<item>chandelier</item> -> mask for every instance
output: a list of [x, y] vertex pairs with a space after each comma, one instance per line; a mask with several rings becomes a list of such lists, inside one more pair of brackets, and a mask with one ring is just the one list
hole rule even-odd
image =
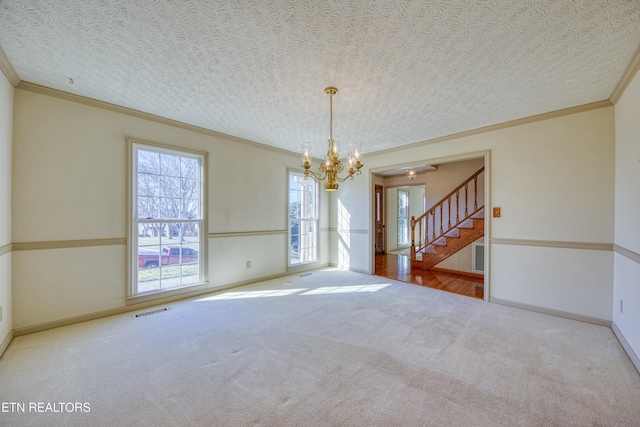
[[321, 164], [318, 169], [318, 173], [311, 171], [312, 166], [309, 147], [305, 146], [302, 153], [303, 165], [305, 178], [311, 176], [315, 181], [320, 182], [326, 181], [324, 186], [326, 191], [336, 191], [339, 185], [338, 182], [343, 182], [357, 174], [361, 174], [360, 168], [364, 165], [360, 162], [362, 157], [360, 151], [355, 147], [348, 157], [348, 173], [343, 177], [338, 175], [344, 170], [344, 166], [339, 159], [338, 150], [332, 134], [333, 119], [332, 98], [339, 90], [334, 87], [327, 87], [324, 92], [329, 95], [330, 124], [329, 129], [328, 150], [326, 156], [326, 161]]
[[415, 170], [411, 168], [407, 171], [407, 177], [411, 180], [413, 180], [415, 178], [416, 174]]

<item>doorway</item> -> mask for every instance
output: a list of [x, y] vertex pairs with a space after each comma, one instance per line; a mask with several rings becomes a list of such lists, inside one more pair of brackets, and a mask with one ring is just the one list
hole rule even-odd
[[[416, 166], [401, 166], [386, 170], [381, 168], [373, 171], [373, 207], [372, 224], [375, 230], [372, 266], [373, 274], [393, 279], [476, 298], [488, 300], [488, 273], [489, 245], [485, 245], [484, 237], [489, 235], [489, 221], [481, 217], [480, 226], [474, 226], [479, 234], [471, 238], [476, 239], [467, 245], [468, 238], [458, 239], [460, 248], [456, 249], [438, 264], [425, 267], [419, 260], [423, 254], [417, 254], [412, 260], [410, 247], [414, 236], [410, 234], [408, 248], [406, 236], [401, 234], [398, 226], [390, 227], [392, 223], [403, 226], [403, 221], [393, 221], [399, 206], [398, 194], [403, 190], [405, 195], [411, 186], [422, 186], [424, 192], [418, 203], [418, 197], [410, 201], [410, 205], [418, 205], [423, 213], [430, 210], [453, 190], [484, 166], [488, 171], [489, 157], [488, 151], [481, 158], [477, 153], [473, 156], [434, 161], [411, 178], [408, 169], [416, 169]], [[480, 206], [489, 206], [489, 183], [488, 172], [478, 176], [478, 183], [471, 182], [470, 187], [478, 186], [478, 201]], [[484, 260], [472, 255], [479, 247], [483, 249]], [[419, 232], [416, 226], [415, 235], [415, 245], [418, 249]], [[421, 214], [412, 209], [409, 216], [418, 218]], [[484, 262], [484, 269], [478, 269], [478, 259]], [[444, 210], [446, 216], [451, 205]], [[395, 191], [390, 196], [390, 191], [395, 187]], [[463, 189], [459, 199], [463, 198]]]

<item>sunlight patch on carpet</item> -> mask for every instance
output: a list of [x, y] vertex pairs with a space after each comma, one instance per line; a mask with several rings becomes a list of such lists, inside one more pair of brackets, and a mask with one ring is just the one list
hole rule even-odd
[[197, 299], [196, 302], [233, 299], [254, 298], [273, 297], [286, 296], [305, 291], [308, 289], [306, 288], [298, 288], [296, 289], [263, 290], [250, 291], [228, 292], [218, 294], [208, 297]]
[[322, 287], [300, 294], [301, 295], [315, 295], [319, 294], [340, 293], [346, 293], [369, 292], [376, 292], [390, 285], [391, 284], [376, 284], [374, 285], [345, 286]]

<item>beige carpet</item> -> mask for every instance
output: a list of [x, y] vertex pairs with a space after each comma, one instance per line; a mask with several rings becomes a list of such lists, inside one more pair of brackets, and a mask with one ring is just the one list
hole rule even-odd
[[127, 314], [16, 338], [0, 360], [0, 403], [4, 410], [15, 404], [12, 412], [0, 412], [0, 426], [603, 426], [638, 426], [640, 422], [640, 378], [610, 329], [503, 306], [381, 278], [337, 270], [326, 270], [303, 276], [293, 275], [171, 305], [168, 311], [136, 318]]

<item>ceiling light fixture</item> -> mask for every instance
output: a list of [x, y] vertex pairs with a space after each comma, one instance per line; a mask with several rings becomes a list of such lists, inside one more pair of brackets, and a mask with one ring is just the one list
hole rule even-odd
[[413, 180], [415, 178], [416, 174], [415, 170], [411, 168], [407, 171], [407, 177], [411, 180]]
[[317, 182], [327, 181], [324, 186], [326, 191], [336, 191], [339, 185], [338, 182], [343, 182], [347, 179], [352, 178], [356, 174], [361, 174], [360, 170], [363, 165], [361, 162], [362, 157], [361, 152], [357, 147], [353, 149], [348, 158], [349, 169], [347, 175], [343, 177], [338, 176], [344, 170], [344, 166], [339, 159], [338, 150], [332, 135], [333, 119], [332, 97], [339, 91], [334, 87], [327, 87], [324, 92], [330, 96], [330, 121], [328, 145], [328, 150], [326, 156], [326, 161], [318, 166], [319, 174], [310, 170], [312, 166], [309, 146], [304, 146], [302, 155], [304, 172], [305, 178], [310, 176]]

